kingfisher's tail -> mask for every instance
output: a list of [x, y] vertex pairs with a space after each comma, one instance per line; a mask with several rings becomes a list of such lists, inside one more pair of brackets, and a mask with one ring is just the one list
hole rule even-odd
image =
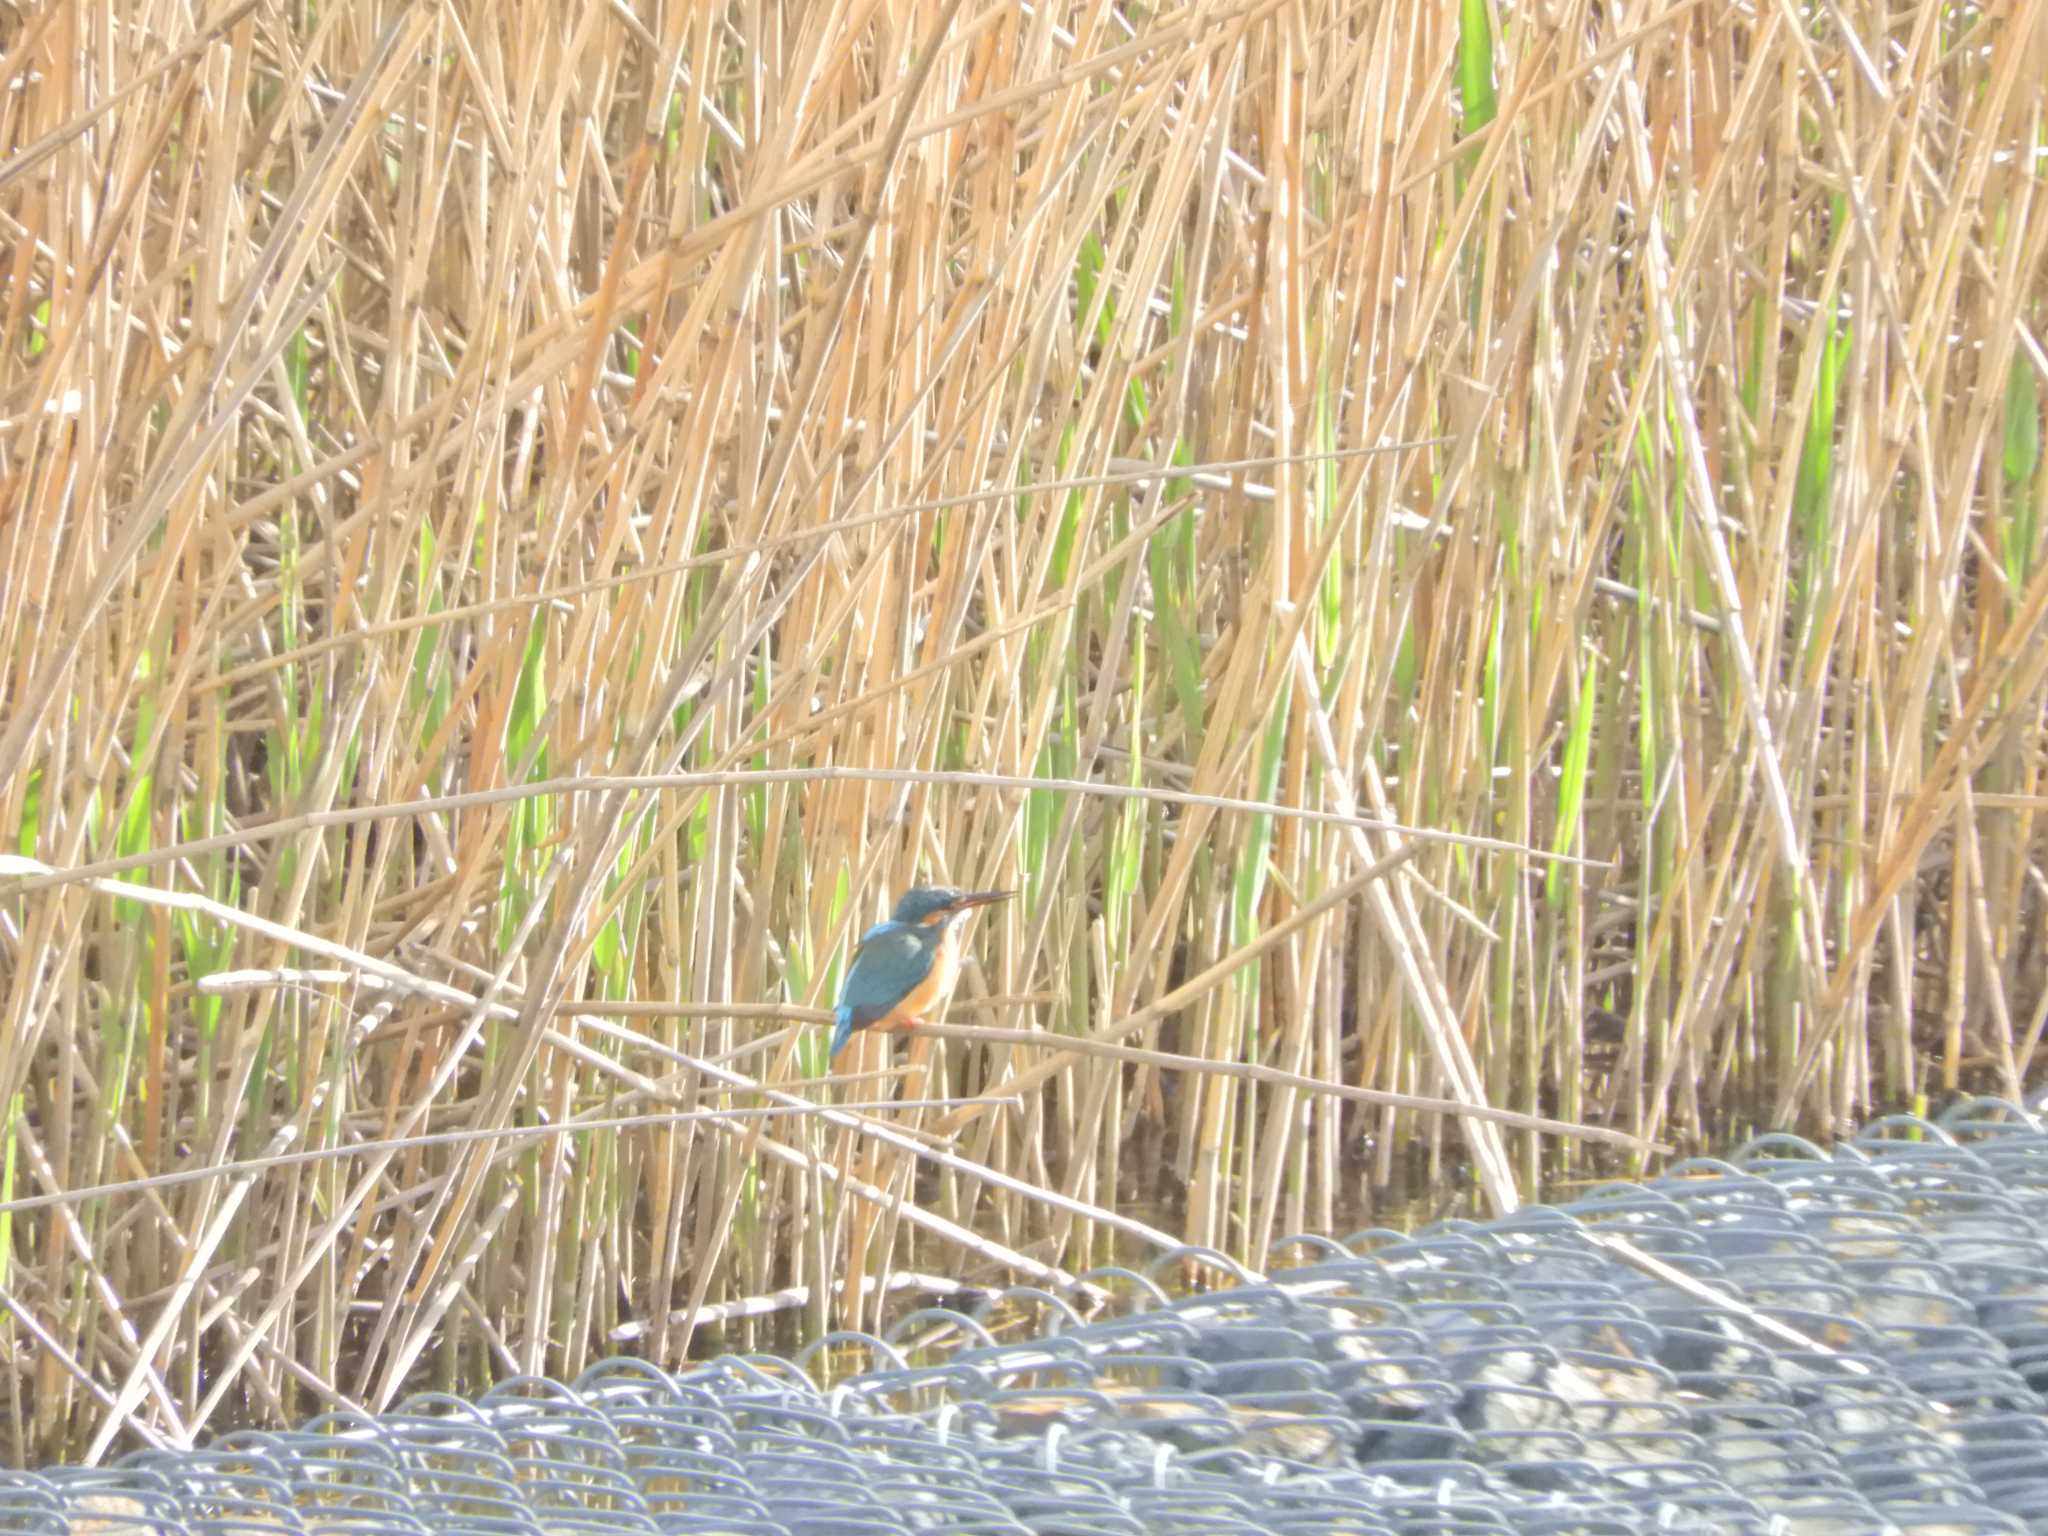
[[835, 1058], [847, 1043], [854, 1029], [853, 1012], [852, 1007], [843, 1005], [835, 1009], [835, 1028], [830, 1047], [829, 1056]]

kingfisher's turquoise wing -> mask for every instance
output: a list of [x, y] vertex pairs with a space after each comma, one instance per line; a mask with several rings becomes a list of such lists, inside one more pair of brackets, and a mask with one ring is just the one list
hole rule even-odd
[[882, 1019], [930, 973], [937, 947], [912, 928], [886, 922], [869, 931], [858, 948], [842, 985], [838, 1007], [850, 1016], [849, 1030], [867, 1027]]

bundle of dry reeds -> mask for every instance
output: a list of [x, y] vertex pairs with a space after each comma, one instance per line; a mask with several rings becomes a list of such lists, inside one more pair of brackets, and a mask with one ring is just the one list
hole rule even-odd
[[[1405, 1173], [1427, 1201], [1506, 1205], [1553, 1180], [1778, 1123], [1814, 1131], [1960, 1088], [2019, 1095], [2038, 1079], [2047, 996], [2043, 808], [2046, 2], [1069, 5], [184, 4], [71, 0], [1, 16], [0, 488], [0, 1297], [7, 1456], [81, 1452], [518, 1370], [566, 1372], [624, 1346], [673, 1360], [717, 1322], [724, 1345], [875, 1320], [962, 1280], [1051, 1283], [1182, 1240], [1261, 1266], [1276, 1235], [1362, 1224]], [[916, 878], [1022, 889], [981, 925], [950, 1028], [826, 1068], [820, 1028], [853, 937]]]

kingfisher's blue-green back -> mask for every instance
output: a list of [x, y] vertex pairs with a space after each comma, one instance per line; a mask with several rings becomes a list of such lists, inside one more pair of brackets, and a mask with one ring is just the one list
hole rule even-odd
[[856, 1029], [866, 1028], [886, 1017], [932, 971], [940, 941], [937, 931], [890, 921], [873, 926], [863, 937], [845, 979], [837, 1008], [831, 1054], [836, 1056]]

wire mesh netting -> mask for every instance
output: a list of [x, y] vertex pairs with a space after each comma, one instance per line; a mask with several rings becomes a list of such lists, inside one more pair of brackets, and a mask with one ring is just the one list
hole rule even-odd
[[[1001, 1342], [973, 1316], [927, 1309], [897, 1321], [886, 1338], [838, 1334], [821, 1346], [865, 1348], [870, 1368], [822, 1389], [799, 1361], [732, 1356], [673, 1375], [632, 1359], [602, 1363], [571, 1384], [514, 1379], [476, 1400], [422, 1394], [381, 1417], [329, 1414], [288, 1433], [234, 1431], [200, 1452], [140, 1452], [107, 1469], [57, 1468], [0, 1477], [0, 1531], [664, 1532], [1135, 1536], [1148, 1532], [1477, 1536], [1485, 1532], [2048, 1533], [2048, 1139], [2038, 1119], [2002, 1102], [1974, 1101], [1934, 1123], [1894, 1118], [1828, 1153], [1789, 1136], [1502, 1220], [1277, 1244], [1274, 1275], [1172, 1298], [1148, 1275], [1100, 1270], [1090, 1278], [1116, 1299], [1088, 1320], [1045, 1296], [1046, 1331], [1026, 1342]], [[1722, 1308], [1679, 1287], [1675, 1272], [1751, 1309]], [[1152, 1275], [1183, 1272], [1181, 1254], [1161, 1257]]]

